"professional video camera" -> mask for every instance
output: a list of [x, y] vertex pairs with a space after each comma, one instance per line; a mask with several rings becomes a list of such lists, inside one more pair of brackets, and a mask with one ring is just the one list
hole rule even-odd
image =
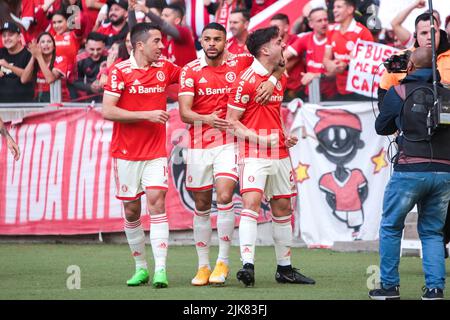
[[389, 73], [406, 73], [407, 69], [408, 62], [411, 54], [411, 51], [408, 50], [398, 55], [393, 55], [390, 57], [383, 63], [386, 69]]

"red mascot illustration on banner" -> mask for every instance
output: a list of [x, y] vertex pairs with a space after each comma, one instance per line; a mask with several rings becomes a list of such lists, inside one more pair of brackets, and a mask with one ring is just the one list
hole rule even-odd
[[322, 175], [319, 181], [319, 188], [325, 193], [327, 202], [332, 210], [332, 214], [340, 221], [346, 224], [348, 228], [353, 229], [352, 238], [355, 240], [360, 240], [360, 229], [364, 222], [363, 202], [368, 198], [368, 187], [367, 180], [362, 171], [356, 168], [352, 169], [345, 167], [356, 155], [359, 149], [364, 148], [364, 143], [360, 138], [362, 130], [361, 122], [358, 116], [345, 110], [336, 109], [334, 110], [318, 110], [316, 113], [319, 119], [314, 128], [319, 144], [316, 150], [324, 155], [328, 160], [336, 165], [336, 170]]

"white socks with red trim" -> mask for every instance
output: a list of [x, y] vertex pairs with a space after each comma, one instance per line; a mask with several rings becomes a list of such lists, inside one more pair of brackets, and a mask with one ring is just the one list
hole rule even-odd
[[132, 255], [135, 261], [136, 266], [136, 270], [140, 268], [148, 269], [147, 268], [146, 256], [145, 249], [145, 236], [143, 228], [140, 219], [132, 222], [125, 220], [124, 223], [124, 229], [130, 249], [131, 249]]
[[218, 211], [217, 224], [217, 229], [219, 241], [219, 252], [217, 262], [221, 261], [227, 264], [229, 263], [229, 253], [234, 230], [235, 223], [234, 206], [233, 202], [227, 204], [217, 204]]
[[240, 243], [241, 259], [244, 266], [247, 262], [248, 263], [254, 264], [255, 246], [257, 235], [257, 223], [258, 213], [249, 209], [243, 209], [241, 212], [241, 217], [239, 225], [239, 233]]
[[193, 223], [193, 235], [196, 249], [198, 256], [198, 262], [199, 268], [205, 266], [210, 268], [209, 257], [209, 248], [211, 240], [212, 231], [210, 215], [211, 209], [203, 211], [195, 210], [194, 214]]
[[291, 221], [292, 215], [282, 217], [278, 217], [272, 216], [272, 235], [273, 237], [277, 263], [280, 266], [287, 266], [291, 265], [291, 257], [292, 235], [292, 228]]
[[150, 215], [150, 240], [152, 248], [155, 264], [155, 271], [161, 270], [166, 268], [166, 264], [167, 254], [169, 242], [169, 228], [167, 216], [165, 213]]

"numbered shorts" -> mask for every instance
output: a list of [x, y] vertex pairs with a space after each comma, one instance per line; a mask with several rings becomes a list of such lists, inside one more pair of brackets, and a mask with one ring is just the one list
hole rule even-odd
[[284, 198], [290, 198], [297, 195], [293, 169], [289, 157], [281, 159], [244, 158], [240, 166], [240, 172], [241, 194], [248, 192], [255, 191], [260, 192], [266, 196], [266, 200]]
[[238, 182], [237, 156], [234, 143], [207, 149], [188, 149], [187, 158], [186, 185], [186, 189], [190, 191], [201, 191], [213, 189], [214, 180], [220, 178], [227, 178]]
[[168, 190], [168, 175], [167, 158], [164, 157], [151, 160], [141, 161], [131, 161], [115, 158], [113, 158], [113, 162], [116, 188], [116, 198], [125, 201], [132, 201], [137, 199], [146, 192], [145, 190], [153, 189]]

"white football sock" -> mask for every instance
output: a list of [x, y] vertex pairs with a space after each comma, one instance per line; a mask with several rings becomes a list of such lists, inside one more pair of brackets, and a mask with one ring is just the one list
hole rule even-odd
[[135, 261], [136, 266], [136, 270], [140, 268], [148, 269], [147, 268], [146, 256], [145, 249], [145, 236], [143, 228], [140, 219], [132, 222], [125, 220], [124, 223], [124, 229], [130, 249], [131, 249], [132, 255]]
[[249, 263], [254, 264], [255, 249], [255, 245], [257, 236], [257, 223], [258, 213], [254, 211], [247, 209], [243, 209], [241, 213], [241, 217], [239, 227], [240, 250], [241, 254], [241, 258], [243, 265]]
[[281, 217], [272, 217], [272, 234], [274, 242], [277, 264], [281, 266], [287, 266], [291, 265], [291, 257], [292, 235], [292, 230], [291, 219], [292, 215]]
[[219, 241], [219, 252], [217, 262], [221, 261], [227, 264], [229, 263], [229, 253], [234, 230], [235, 223], [234, 206], [233, 202], [227, 204], [217, 204], [218, 211], [217, 224], [217, 229]]
[[166, 269], [166, 264], [167, 254], [169, 242], [169, 228], [167, 216], [164, 212], [163, 214], [150, 215], [150, 239], [154, 258], [155, 264], [155, 272], [162, 269]]
[[211, 240], [212, 231], [210, 215], [211, 209], [203, 211], [195, 210], [194, 214], [193, 223], [193, 233], [195, 245], [198, 256], [198, 264], [199, 268], [205, 266], [210, 268], [209, 257], [209, 248]]

